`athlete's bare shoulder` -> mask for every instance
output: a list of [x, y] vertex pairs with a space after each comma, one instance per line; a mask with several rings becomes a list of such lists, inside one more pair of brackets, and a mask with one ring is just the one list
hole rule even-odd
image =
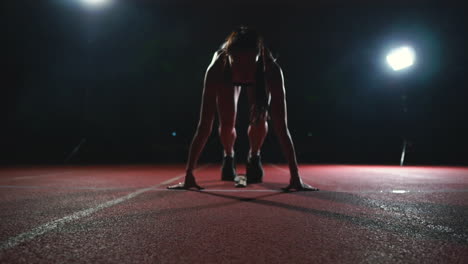
[[217, 50], [214, 54], [212, 58], [211, 62], [207, 68], [205, 78], [206, 81], [213, 84], [219, 84], [223, 83], [224, 64], [224, 59], [225, 53], [221, 50]]
[[222, 71], [224, 67], [224, 57], [225, 55], [223, 50], [217, 50], [214, 54], [211, 61], [210, 65], [209, 65], [207, 70], [213, 71], [216, 72]]

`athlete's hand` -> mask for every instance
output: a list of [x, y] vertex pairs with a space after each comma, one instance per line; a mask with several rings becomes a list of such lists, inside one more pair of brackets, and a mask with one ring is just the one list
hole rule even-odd
[[185, 177], [185, 181], [183, 182], [184, 183], [180, 182], [177, 184], [169, 186], [167, 186], [167, 189], [178, 190], [187, 190], [191, 188], [195, 188], [199, 190], [205, 189], [203, 187], [199, 186], [196, 182], [195, 178], [192, 172], [188, 172]]
[[288, 192], [292, 189], [293, 189], [297, 191], [319, 191], [319, 189], [311, 186], [303, 182], [299, 175], [295, 175], [297, 176], [292, 176], [290, 180], [290, 184], [286, 187], [285, 188], [281, 188], [283, 191]]
[[257, 107], [253, 106], [250, 115], [250, 119], [252, 124], [257, 125], [259, 121], [266, 120], [268, 115], [268, 111], [266, 107]]

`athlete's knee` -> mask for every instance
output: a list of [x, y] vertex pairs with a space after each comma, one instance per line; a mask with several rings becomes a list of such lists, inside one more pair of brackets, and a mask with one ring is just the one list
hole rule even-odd
[[236, 130], [234, 125], [230, 124], [221, 124], [218, 128], [219, 133], [222, 134], [236, 134]]
[[267, 110], [262, 110], [264, 111], [251, 111], [249, 121], [250, 121], [250, 125], [255, 126], [263, 126], [270, 118]]

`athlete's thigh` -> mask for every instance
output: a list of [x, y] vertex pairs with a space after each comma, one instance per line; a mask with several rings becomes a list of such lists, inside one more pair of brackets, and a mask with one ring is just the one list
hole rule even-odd
[[220, 87], [218, 91], [217, 98], [217, 107], [220, 126], [226, 125], [227, 126], [231, 126], [235, 127], [236, 118], [237, 112], [237, 105], [239, 97], [241, 90], [241, 86], [226, 86], [228, 85]]

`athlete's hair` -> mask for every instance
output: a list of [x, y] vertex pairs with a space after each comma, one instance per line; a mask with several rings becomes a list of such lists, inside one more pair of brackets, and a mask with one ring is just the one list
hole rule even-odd
[[[255, 105], [256, 109], [249, 109], [252, 111], [256, 111], [258, 115], [269, 108], [269, 96], [267, 93], [265, 78], [266, 63], [267, 59], [271, 59], [275, 61], [269, 49], [265, 45], [263, 37], [253, 28], [242, 25], [231, 32], [226, 38], [224, 42], [221, 46], [221, 50], [224, 55], [223, 58], [225, 78], [226, 82], [231, 82], [232, 76], [228, 56], [235, 52], [239, 52], [254, 51], [260, 57], [258, 57], [256, 73]], [[271, 119], [268, 115], [267, 119]]]

